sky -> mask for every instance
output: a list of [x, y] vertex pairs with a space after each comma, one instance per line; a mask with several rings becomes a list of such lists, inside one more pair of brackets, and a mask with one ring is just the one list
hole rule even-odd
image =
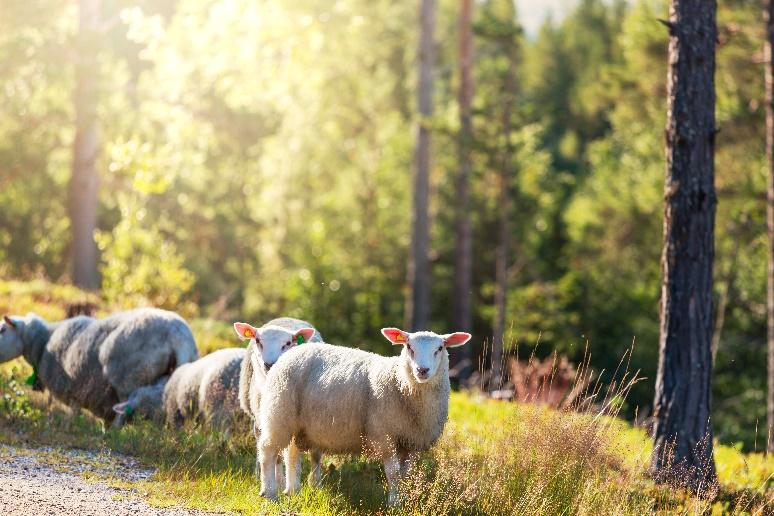
[[560, 20], [579, 0], [515, 0], [520, 21], [528, 35], [533, 36], [537, 33], [540, 27], [548, 15], [552, 14], [554, 21]]

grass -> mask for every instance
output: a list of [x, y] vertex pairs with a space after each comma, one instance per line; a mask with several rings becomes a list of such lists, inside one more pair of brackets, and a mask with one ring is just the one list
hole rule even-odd
[[[62, 406], [48, 406], [45, 395], [31, 391], [23, 382], [30, 368], [19, 360], [0, 366], [0, 442], [7, 444], [114, 451], [132, 455], [143, 465], [157, 470], [149, 479], [134, 481], [111, 479], [114, 484], [140, 491], [153, 506], [180, 505], [199, 509], [257, 514], [297, 513], [302, 514], [652, 514], [774, 514], [774, 458], [759, 453], [745, 454], [733, 446], [716, 445], [715, 456], [722, 489], [714, 501], [698, 499], [685, 493], [654, 485], [645, 475], [651, 444], [645, 432], [618, 419], [487, 400], [472, 393], [454, 393], [451, 398], [449, 421], [441, 441], [421, 459], [418, 466], [402, 488], [404, 499], [400, 508], [387, 509], [383, 474], [379, 464], [362, 458], [326, 457], [327, 469], [321, 489], [304, 488], [298, 495], [272, 503], [261, 498], [253, 473], [255, 457], [254, 442], [246, 425], [228, 437], [198, 428], [169, 431], [143, 421], [119, 430], [108, 429], [87, 414], [70, 415]], [[83, 300], [80, 292], [41, 283], [0, 283], [0, 309], [13, 306], [16, 313], [31, 309], [50, 318], [60, 317], [67, 302]], [[192, 324], [198, 340], [209, 350], [232, 344], [226, 324], [199, 319]]]

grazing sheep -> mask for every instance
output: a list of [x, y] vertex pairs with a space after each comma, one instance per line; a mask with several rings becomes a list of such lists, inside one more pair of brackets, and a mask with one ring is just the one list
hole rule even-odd
[[153, 383], [182, 364], [195, 360], [198, 355], [193, 336], [186, 322], [178, 314], [158, 309], [144, 308], [115, 314], [104, 319], [81, 316], [51, 323], [33, 314], [22, 317], [5, 317], [0, 329], [0, 362], [5, 362], [22, 355], [33, 368], [35, 378], [58, 399], [74, 407], [84, 407], [107, 421], [113, 421], [115, 414], [112, 408], [119, 400], [124, 400], [139, 387]]
[[178, 368], [167, 378], [163, 378], [153, 385], [142, 387], [133, 392], [125, 402], [117, 404], [112, 408], [118, 413], [129, 415], [136, 414], [158, 422], [164, 421], [171, 426], [180, 426], [185, 419], [198, 418], [207, 425], [223, 430], [228, 430], [241, 413], [238, 397], [239, 373], [246, 350], [240, 348], [229, 348], [219, 350]]
[[270, 467], [276, 460], [279, 451], [285, 449], [286, 493], [291, 494], [299, 489], [299, 450], [317, 449], [323, 452], [351, 454], [364, 452], [382, 460], [389, 486], [388, 504], [397, 502], [397, 488], [399, 477], [407, 473], [416, 454], [429, 449], [440, 436], [447, 419], [450, 385], [448, 375], [448, 348], [462, 345], [470, 339], [470, 334], [460, 332], [443, 335], [427, 332], [408, 333], [395, 328], [384, 328], [382, 334], [394, 344], [404, 346], [399, 357], [385, 357], [360, 350], [324, 344], [312, 344], [289, 351], [267, 375], [260, 407], [259, 459], [261, 464], [262, 495], [272, 499], [277, 498], [277, 484], [275, 468]]
[[[267, 373], [277, 361], [281, 355], [301, 342], [322, 342], [321, 334], [308, 323], [298, 319], [284, 317], [271, 320], [259, 329], [248, 324], [239, 322], [234, 324], [234, 329], [241, 340], [249, 340], [247, 355], [243, 361], [240, 378], [239, 399], [241, 408], [252, 417], [254, 434], [257, 442], [260, 436], [258, 420], [262, 392]], [[310, 483], [319, 483], [321, 476], [319, 452], [313, 450], [311, 454], [313, 467], [310, 477]], [[260, 463], [256, 457], [255, 475], [260, 476]]]

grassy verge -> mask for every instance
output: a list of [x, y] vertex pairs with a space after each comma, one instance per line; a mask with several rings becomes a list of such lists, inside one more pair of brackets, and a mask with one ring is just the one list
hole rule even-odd
[[[322, 489], [304, 488], [300, 494], [273, 503], [262, 500], [253, 474], [255, 446], [248, 428], [240, 428], [229, 437], [193, 427], [174, 432], [143, 421], [119, 430], [105, 429], [99, 421], [85, 414], [72, 415], [23, 383], [30, 370], [21, 360], [0, 365], [0, 442], [13, 445], [73, 447], [127, 453], [157, 471], [148, 479], [135, 481], [111, 480], [117, 485], [138, 490], [157, 506], [175, 505], [250, 514], [283, 513], [318, 514], [515, 514], [662, 514], [729, 513], [771, 514], [774, 510], [774, 459], [760, 454], [742, 454], [737, 448], [718, 445], [715, 453], [722, 489], [715, 501], [700, 500], [680, 492], [653, 485], [645, 475], [651, 444], [645, 432], [620, 420], [481, 399], [474, 394], [456, 393], [452, 395], [449, 421], [441, 441], [423, 457], [403, 489], [404, 500], [400, 508], [386, 509], [383, 473], [379, 464], [362, 458], [328, 457]], [[31, 309], [50, 318], [61, 317], [67, 301], [82, 299], [77, 291], [49, 289], [44, 282], [36, 285], [0, 283], [0, 308], [13, 307], [16, 314]], [[192, 325], [199, 341], [208, 350], [230, 344], [227, 325], [200, 319]]]

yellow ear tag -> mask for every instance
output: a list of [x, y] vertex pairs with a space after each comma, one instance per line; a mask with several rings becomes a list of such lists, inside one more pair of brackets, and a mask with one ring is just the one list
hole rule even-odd
[[248, 338], [252, 338], [255, 337], [255, 333], [250, 329], [246, 329], [244, 332], [244, 337]]
[[402, 334], [397, 334], [395, 337], [395, 342], [405, 342], [406, 340], [405, 336]]

